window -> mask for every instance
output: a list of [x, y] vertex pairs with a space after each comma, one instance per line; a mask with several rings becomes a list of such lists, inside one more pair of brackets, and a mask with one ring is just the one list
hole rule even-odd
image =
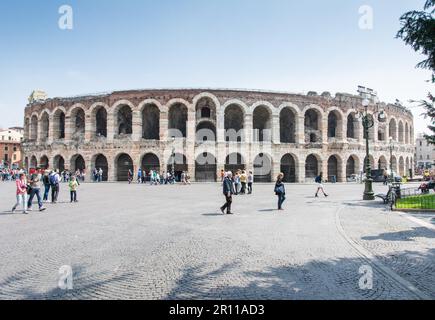
[[16, 161], [17, 157], [15, 153], [13, 156], [13, 160]]
[[17, 151], [17, 147], [14, 147], [13, 150], [15, 153]]
[[8, 161], [8, 154], [5, 154], [4, 156], [4, 160], [7, 161]]
[[3, 150], [8, 151], [8, 146], [5, 146], [5, 149]]
[[419, 145], [422, 146], [422, 141], [421, 142], [420, 140]]

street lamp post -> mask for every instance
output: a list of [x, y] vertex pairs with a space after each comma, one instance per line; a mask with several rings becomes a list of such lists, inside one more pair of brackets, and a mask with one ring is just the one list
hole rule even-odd
[[174, 181], [175, 183], [175, 147], [174, 145], [175, 141], [175, 137], [172, 137], [172, 167], [171, 172], [172, 170], [171, 174], [172, 178]]
[[[360, 117], [361, 115], [364, 132], [366, 143], [366, 148], [365, 169], [366, 173], [365, 188], [363, 196], [363, 200], [374, 200], [375, 198], [372, 185], [373, 183], [373, 179], [371, 173], [370, 153], [369, 144], [369, 129], [374, 126], [374, 120], [368, 112], [368, 108], [371, 102], [367, 99], [364, 99], [362, 103], [364, 110], [359, 112]], [[383, 111], [378, 112], [378, 110], [374, 113], [379, 113], [379, 121], [385, 121], [385, 116]]]

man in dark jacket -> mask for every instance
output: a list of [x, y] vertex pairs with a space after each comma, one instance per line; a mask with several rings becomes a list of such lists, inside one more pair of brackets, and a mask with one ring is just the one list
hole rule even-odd
[[234, 195], [234, 190], [232, 178], [232, 173], [228, 172], [223, 182], [223, 193], [226, 199], [226, 203], [220, 208], [222, 213], [225, 214], [225, 209], [227, 210], [227, 214], [234, 214], [231, 212], [232, 198], [233, 193]]

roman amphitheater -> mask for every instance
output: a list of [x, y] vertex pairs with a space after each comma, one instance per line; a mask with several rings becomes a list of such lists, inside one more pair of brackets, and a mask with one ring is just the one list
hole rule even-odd
[[[179, 89], [175, 90], [147, 90], [121, 91], [104, 94], [67, 98], [53, 98], [30, 102], [25, 111], [25, 129], [23, 147], [26, 168], [85, 169], [88, 179], [93, 168], [103, 168], [105, 181], [126, 181], [129, 168], [135, 172], [140, 168], [148, 171], [152, 169], [162, 172], [174, 170], [179, 175], [181, 171], [188, 171], [194, 181], [216, 181], [221, 170], [235, 170], [241, 168], [254, 171], [256, 181], [269, 182], [280, 172], [284, 172], [286, 182], [308, 182], [321, 171], [330, 179], [345, 182], [347, 178], [362, 171], [366, 149], [361, 117], [358, 112], [362, 110], [363, 98], [359, 95], [337, 93], [334, 97], [327, 92], [320, 94], [311, 91], [308, 95], [245, 90], [218, 90]], [[368, 109], [374, 124], [369, 131], [371, 168], [388, 168], [390, 161], [390, 136], [394, 141], [393, 168], [402, 175], [406, 175], [413, 166], [414, 142], [413, 116], [410, 111], [398, 105], [372, 102]], [[383, 110], [386, 118], [379, 117], [379, 110]]]

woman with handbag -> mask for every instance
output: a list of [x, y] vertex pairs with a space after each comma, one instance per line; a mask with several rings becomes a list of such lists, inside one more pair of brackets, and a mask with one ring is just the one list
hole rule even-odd
[[275, 186], [275, 193], [278, 197], [278, 210], [285, 210], [281, 207], [284, 202], [286, 198], [285, 195], [286, 191], [285, 190], [285, 186], [283, 182], [284, 174], [282, 173], [280, 173], [277, 178], [277, 180]]

